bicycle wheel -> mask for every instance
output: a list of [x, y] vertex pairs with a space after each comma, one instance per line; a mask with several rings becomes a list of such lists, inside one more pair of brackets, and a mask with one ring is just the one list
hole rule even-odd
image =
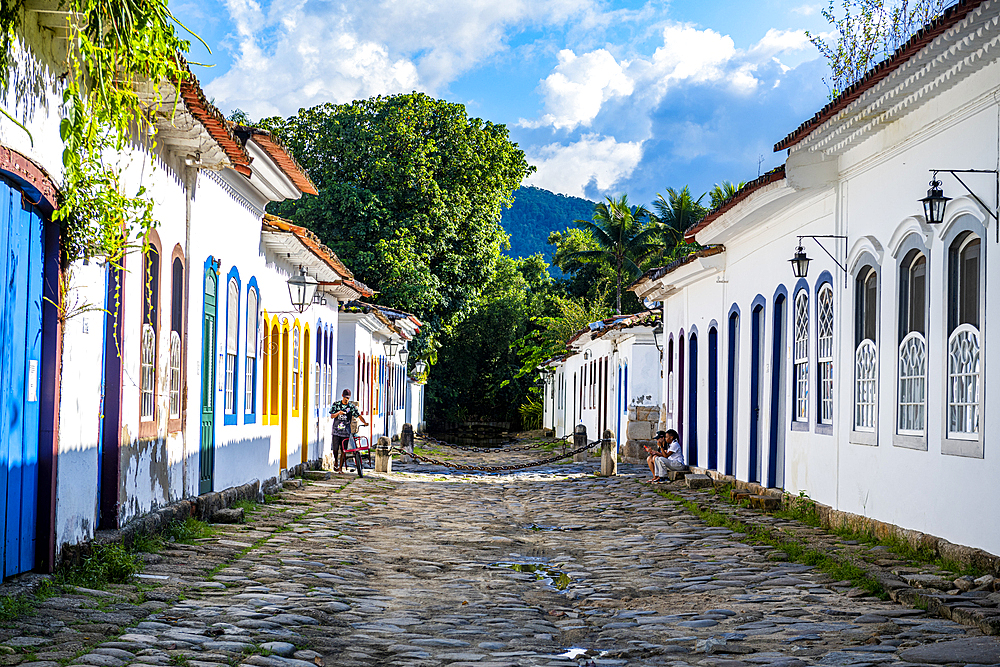
[[357, 473], [359, 478], [363, 477], [363, 471], [362, 460], [360, 451], [356, 451], [354, 454], [354, 460], [356, 464]]

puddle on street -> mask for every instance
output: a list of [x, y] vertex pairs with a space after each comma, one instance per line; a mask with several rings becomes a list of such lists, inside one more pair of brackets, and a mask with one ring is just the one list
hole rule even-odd
[[488, 567], [496, 567], [508, 569], [521, 573], [530, 573], [535, 575], [537, 581], [560, 590], [566, 589], [571, 582], [571, 578], [565, 573], [555, 569], [544, 563], [538, 562], [523, 562], [504, 561], [492, 563]]

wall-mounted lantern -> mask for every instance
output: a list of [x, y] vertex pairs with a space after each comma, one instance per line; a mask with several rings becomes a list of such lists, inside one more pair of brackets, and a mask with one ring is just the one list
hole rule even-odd
[[291, 277], [287, 281], [291, 303], [299, 313], [304, 312], [312, 302], [318, 286], [318, 281], [307, 274], [304, 268], [300, 266], [300, 273]]

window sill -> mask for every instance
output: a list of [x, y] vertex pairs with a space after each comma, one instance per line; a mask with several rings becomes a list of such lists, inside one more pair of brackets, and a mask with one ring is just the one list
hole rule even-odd
[[244, 424], [256, 424], [256, 413], [244, 414]]
[[810, 426], [809, 422], [797, 421], [792, 421], [790, 424], [790, 430], [797, 432], [807, 432], [810, 430]]
[[827, 435], [832, 436], [834, 431], [832, 424], [815, 424], [815, 433], [819, 435]]
[[869, 446], [877, 446], [878, 444], [876, 432], [861, 432], [852, 430], [849, 437], [849, 442], [853, 444]]
[[943, 455], [949, 455], [962, 457], [984, 459], [984, 447], [981, 439], [970, 440], [946, 438], [942, 440], [942, 446], [941, 451]]
[[902, 435], [897, 433], [893, 435], [893, 446], [897, 447], [923, 451], [928, 451], [926, 436]]
[[224, 425], [238, 425], [238, 419], [236, 414], [224, 414]]

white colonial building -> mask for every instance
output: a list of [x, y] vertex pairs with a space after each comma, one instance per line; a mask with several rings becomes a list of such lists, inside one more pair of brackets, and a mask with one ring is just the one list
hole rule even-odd
[[[674, 265], [650, 271], [631, 288], [641, 297], [662, 301], [666, 345], [663, 366], [664, 424], [680, 431], [689, 463], [794, 493], [802, 492], [837, 509], [1000, 554], [1000, 527], [981, 513], [999, 501], [1000, 443], [990, 423], [1000, 410], [1000, 356], [989, 356], [1000, 325], [1000, 306], [987, 297], [1000, 281], [997, 220], [1000, 155], [1000, 1], [960, 2], [775, 147], [789, 152], [784, 166], [757, 179], [687, 233], [704, 248]], [[927, 218], [921, 201], [935, 169], [949, 200], [940, 223]], [[813, 258], [805, 277], [795, 278], [789, 262], [801, 239], [804, 252]], [[981, 170], [978, 174], [943, 170]]]

